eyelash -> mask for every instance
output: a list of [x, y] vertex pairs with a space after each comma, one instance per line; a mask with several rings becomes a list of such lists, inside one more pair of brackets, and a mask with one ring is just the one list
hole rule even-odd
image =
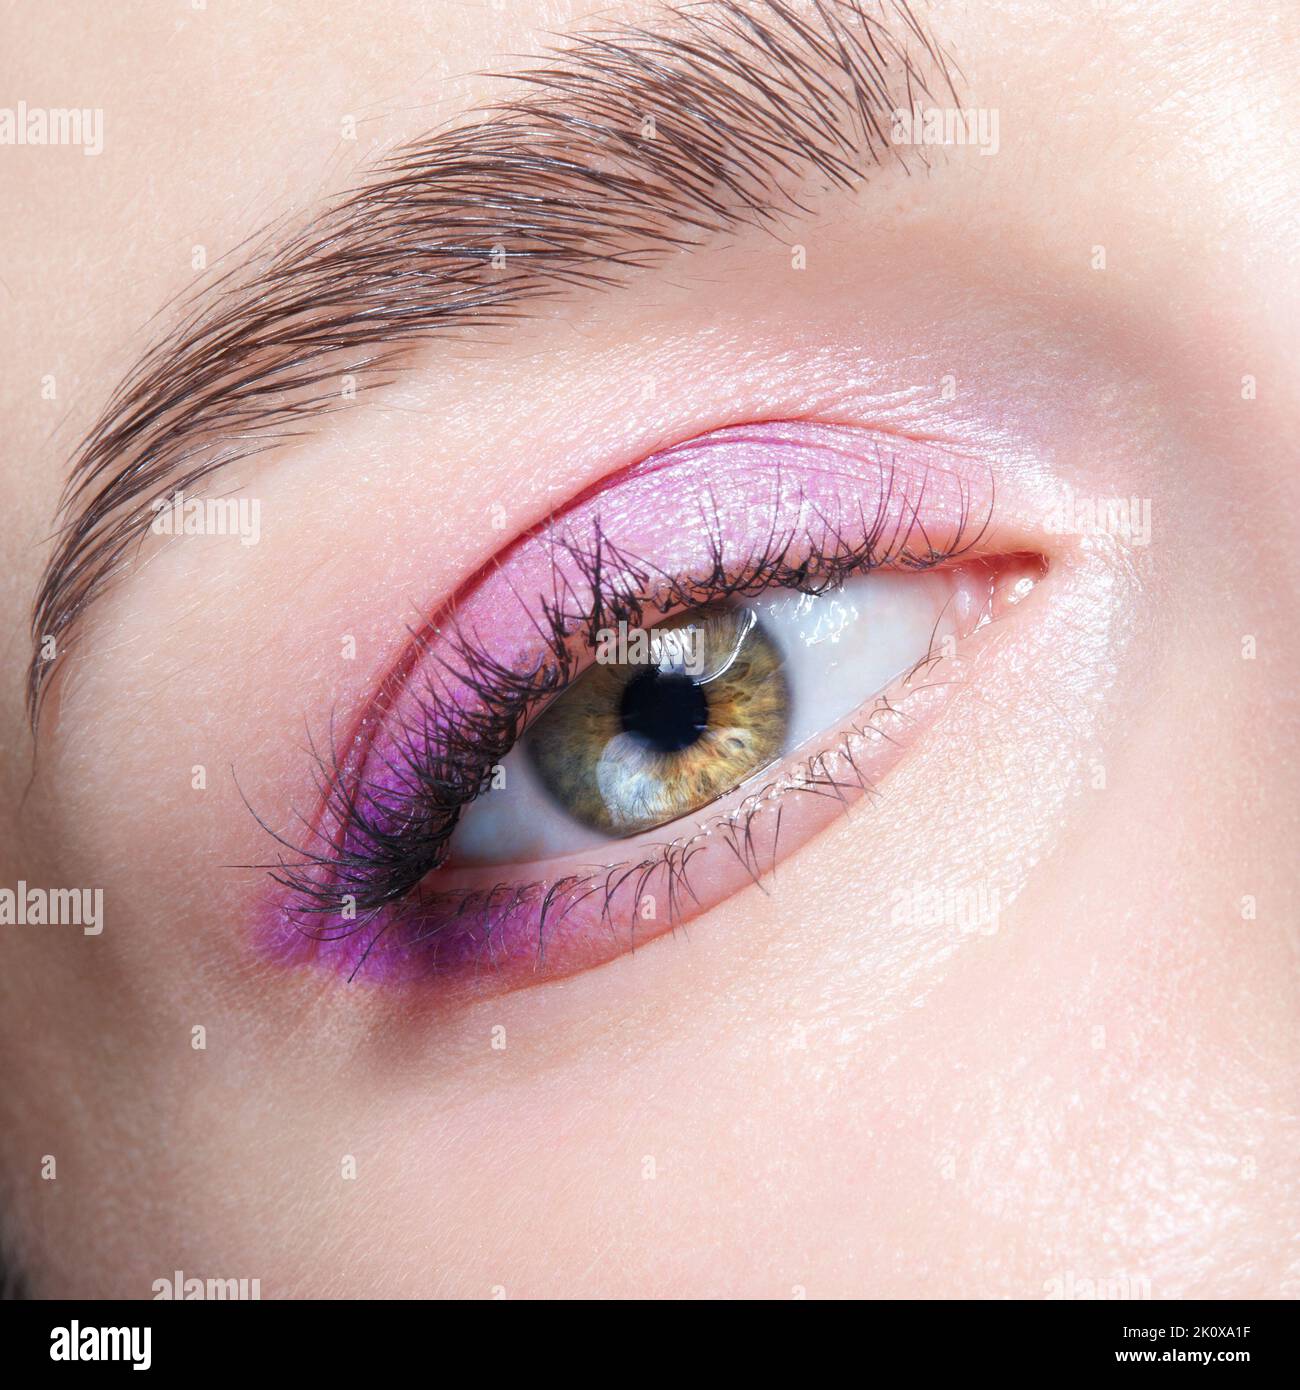
[[[815, 595], [878, 569], [929, 570], [959, 558], [977, 546], [991, 523], [992, 501], [981, 525], [974, 529], [969, 493], [962, 490], [959, 521], [949, 545], [935, 548], [916, 515], [926, 486], [923, 476], [916, 500], [894, 498], [893, 475], [889, 473], [873, 519], [861, 515], [857, 542], [818, 513], [824, 531], [816, 542], [805, 533], [771, 531], [743, 565], [728, 572], [720, 531], [709, 530], [709, 572], [689, 578], [671, 576], [621, 550], [596, 527], [592, 544], [582, 545], [561, 533], [547, 539], [575, 568], [592, 600], [582, 611], [570, 611], [575, 585], [556, 571], [556, 593], [539, 597], [533, 617], [542, 652], [529, 672], [505, 668], [456, 623], [454, 602], [426, 632], [415, 634], [408, 672], [437, 641], [436, 661], [473, 695], [473, 704], [451, 718], [433, 671], [405, 695], [414, 714], [405, 716], [384, 769], [395, 776], [401, 799], [365, 776], [374, 734], [394, 705], [399, 677], [391, 678], [342, 754], [332, 740], [329, 754], [314, 746], [318, 809], [300, 846], [256, 819], [292, 858], [261, 866], [290, 897], [286, 915], [309, 941], [331, 942], [372, 931], [350, 974], [354, 978], [384, 936], [412, 918], [436, 920], [402, 944], [414, 950], [472, 910], [490, 923], [537, 902], [537, 952], [544, 954], [548, 925], [582, 901], [600, 894], [600, 919], [609, 922], [617, 893], [630, 881], [642, 883], [664, 869], [670, 922], [676, 922], [679, 902], [692, 894], [687, 870], [699, 846], [696, 836], [656, 846], [651, 856], [542, 884], [510, 884], [425, 895], [422, 883], [444, 860], [461, 812], [486, 786], [531, 719], [579, 674], [602, 629], [641, 627], [648, 612], [663, 618], [683, 609], [784, 589]], [[756, 882], [761, 872], [752, 838], [752, 819], [768, 802], [771, 782], [725, 818], [722, 836]], [[851, 734], [844, 748], [809, 759], [798, 789], [838, 796], [846, 785], [829, 773], [827, 759], [846, 762], [854, 786], [868, 791], [854, 764]], [[353, 920], [325, 925], [347, 902], [355, 913]], [[490, 952], [490, 925], [481, 944]]]

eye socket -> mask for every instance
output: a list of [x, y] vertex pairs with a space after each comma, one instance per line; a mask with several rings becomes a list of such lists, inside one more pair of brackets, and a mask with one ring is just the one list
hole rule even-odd
[[[420, 628], [344, 740], [318, 759], [319, 803], [306, 845], [276, 836], [287, 852], [269, 869], [282, 892], [266, 905], [266, 947], [283, 963], [319, 957], [352, 978], [435, 984], [445, 994], [502, 992], [595, 966], [679, 925], [757, 879], [880, 778], [950, 692], [950, 646], [977, 631], [1010, 574], [1017, 594], [1044, 572], [1034, 530], [992, 523], [992, 484], [978, 467], [918, 441], [889, 441], [854, 427], [795, 421], [726, 428], [648, 458], [516, 539]], [[662, 671], [588, 675], [603, 638], [659, 628]], [[684, 682], [687, 634], [698, 629], [719, 686], [713, 708]], [[739, 747], [707, 739], [711, 727], [738, 730]], [[602, 760], [620, 737], [623, 759]]]

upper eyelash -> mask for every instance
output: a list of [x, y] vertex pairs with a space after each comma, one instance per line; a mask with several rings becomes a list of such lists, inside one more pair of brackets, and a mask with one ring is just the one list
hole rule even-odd
[[[407, 901], [442, 860], [463, 808], [482, 791], [535, 712], [566, 688], [602, 628], [640, 627], [647, 611], [659, 615], [780, 587], [814, 595], [881, 567], [923, 570], [951, 561], [977, 546], [991, 522], [992, 506], [974, 531], [969, 490], [962, 488], [957, 528], [947, 547], [933, 545], [917, 515], [926, 489], [924, 474], [915, 498], [894, 498], [894, 470], [882, 464], [884, 482], [872, 518], [860, 512], [856, 540], [814, 508], [823, 531], [772, 528], [739, 566], [725, 564], [722, 534], [704, 517], [711, 561], [704, 573], [676, 577], [618, 547], [595, 526], [593, 542], [580, 544], [562, 530], [533, 529], [569, 559], [590, 599], [584, 603], [556, 565], [554, 591], [538, 595], [533, 621], [539, 636], [539, 656], [529, 671], [506, 668], [458, 624], [453, 605], [424, 633], [413, 633], [414, 663], [426, 653], [474, 695], [469, 709], [442, 699], [436, 669], [411, 688], [416, 717], [403, 719], [384, 769], [396, 776], [399, 798], [364, 773], [374, 744], [354, 737], [343, 755], [331, 735], [328, 754], [311, 745], [316, 765], [317, 813], [306, 820], [307, 840], [299, 845], [256, 819], [293, 858], [259, 866], [290, 895], [289, 915], [303, 934], [329, 940], [367, 928], [386, 910]], [[307, 925], [337, 915], [347, 899], [357, 914], [345, 929], [324, 935]], [[669, 882], [686, 890], [686, 858], [674, 872], [670, 846], [639, 868], [669, 867]], [[391, 712], [396, 691], [384, 690], [361, 724], [372, 731]], [[552, 897], [569, 881], [575, 889], [599, 876], [576, 876], [550, 886]], [[536, 886], [503, 884], [488, 893], [527, 893]]]
[[[397, 776], [401, 800], [363, 775], [368, 752], [341, 756], [333, 743], [327, 756], [315, 750], [319, 809], [303, 846], [270, 831], [297, 858], [262, 867], [292, 895], [295, 912], [308, 917], [335, 914], [343, 898], [353, 898], [359, 922], [406, 896], [440, 862], [463, 808], [481, 792], [533, 713], [572, 681], [581, 656], [603, 628], [640, 627], [646, 612], [665, 613], [780, 587], [815, 595], [855, 575], [886, 567], [923, 570], [948, 562], [978, 544], [990, 520], [970, 535], [970, 494], [964, 490], [955, 538], [944, 548], [934, 547], [917, 517], [926, 477], [915, 498], [895, 506], [893, 469], [887, 468], [874, 515], [861, 514], [855, 540], [815, 509], [823, 534], [773, 527], [739, 566], [726, 566], [721, 531], [709, 526], [709, 570], [686, 577], [669, 574], [621, 549], [596, 527], [594, 541], [583, 546], [561, 530], [545, 537], [568, 557], [590, 598], [585, 605], [557, 566], [552, 595], [538, 595], [535, 617], [540, 651], [532, 670], [512, 670], [497, 661], [446, 611], [432, 635], [416, 634], [416, 657], [427, 651], [474, 694], [474, 704], [452, 716], [439, 698], [437, 670], [413, 689], [416, 720], [403, 720], [387, 770]], [[378, 724], [393, 699], [390, 691], [367, 720]]]

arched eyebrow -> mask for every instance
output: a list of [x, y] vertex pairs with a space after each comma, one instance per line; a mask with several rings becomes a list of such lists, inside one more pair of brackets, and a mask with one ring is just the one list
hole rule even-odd
[[73, 460], [51, 556], [36, 597], [26, 698], [34, 728], [52, 676], [70, 651], [86, 609], [129, 564], [154, 515], [152, 500], [193, 490], [230, 462], [276, 447], [368, 388], [392, 379], [406, 350], [441, 333], [507, 323], [540, 297], [611, 288], [635, 272], [721, 232], [802, 212], [809, 191], [851, 187], [888, 160], [905, 167], [904, 149], [890, 142], [891, 114], [941, 87], [957, 106], [952, 63], [902, 0], [704, 0], [667, 11], [655, 29], [623, 23], [573, 36], [508, 78], [505, 99], [470, 113], [456, 125], [405, 145], [365, 171], [357, 186], [322, 208], [286, 238], [264, 234], [238, 263], [179, 307], [176, 324], [131, 368]]

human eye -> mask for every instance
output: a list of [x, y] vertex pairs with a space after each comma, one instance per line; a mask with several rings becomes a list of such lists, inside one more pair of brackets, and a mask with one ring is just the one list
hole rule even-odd
[[443, 990], [505, 991], [588, 968], [665, 934], [751, 884], [766, 886], [778, 861], [872, 792], [949, 699], [985, 629], [1040, 579], [1045, 563], [996, 522], [993, 482], [972, 462], [848, 425], [782, 421], [725, 428], [662, 451], [623, 471], [524, 533], [435, 609], [366, 703], [318, 758], [318, 792], [305, 845], [282, 844], [269, 930], [278, 948], [333, 964], [351, 978], [435, 982]]

